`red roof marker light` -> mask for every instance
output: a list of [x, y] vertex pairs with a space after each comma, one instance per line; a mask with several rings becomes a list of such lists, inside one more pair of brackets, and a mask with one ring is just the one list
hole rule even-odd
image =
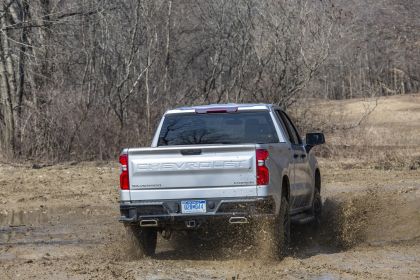
[[237, 106], [227, 106], [223, 107], [204, 107], [196, 108], [195, 111], [197, 114], [216, 113], [232, 113], [237, 112], [238, 108]]

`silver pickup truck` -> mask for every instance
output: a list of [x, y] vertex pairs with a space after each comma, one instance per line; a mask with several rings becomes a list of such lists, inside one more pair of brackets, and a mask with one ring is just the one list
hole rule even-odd
[[127, 148], [122, 150], [119, 160], [121, 165], [120, 182], [120, 220], [132, 231], [144, 255], [151, 255], [155, 253], [158, 232], [167, 237], [174, 230], [197, 231], [208, 226], [225, 227], [241, 224], [259, 225], [260, 221], [268, 221], [274, 237], [272, 246], [274, 254], [280, 257], [284, 254], [290, 235], [290, 222], [302, 223], [317, 222], [321, 212], [321, 175], [315, 156], [310, 152], [311, 148], [325, 142], [323, 133], [309, 133], [303, 142], [291, 120], [278, 106], [266, 104], [218, 104], [205, 106], [178, 108], [165, 113], [159, 125], [150, 148]]

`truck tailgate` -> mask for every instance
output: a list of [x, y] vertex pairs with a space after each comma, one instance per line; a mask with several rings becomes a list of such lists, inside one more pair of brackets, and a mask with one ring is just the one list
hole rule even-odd
[[[195, 191], [189, 192], [185, 189], [196, 190], [203, 188], [220, 188], [222, 194], [225, 188], [235, 190], [235, 187], [246, 187], [247, 191], [247, 195], [257, 195], [256, 182], [255, 145], [215, 145], [203, 146], [199, 146], [179, 146], [151, 148], [129, 149], [128, 154], [128, 162], [131, 200], [142, 200], [150, 196], [150, 193], [162, 193], [161, 199], [170, 199], [176, 197], [164, 197], [164, 193], [169, 194], [179, 193], [186, 198], [194, 196]], [[167, 193], [165, 190], [173, 190]]]

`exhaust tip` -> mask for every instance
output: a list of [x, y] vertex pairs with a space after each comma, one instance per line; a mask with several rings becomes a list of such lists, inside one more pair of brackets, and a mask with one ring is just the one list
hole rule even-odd
[[197, 224], [195, 220], [190, 220], [185, 222], [187, 228], [194, 228], [198, 225]]
[[156, 220], [144, 220], [140, 221], [140, 226], [143, 227], [157, 227], [158, 225], [158, 221]]
[[248, 223], [248, 219], [244, 217], [232, 217], [229, 219], [229, 223], [232, 224], [243, 224]]

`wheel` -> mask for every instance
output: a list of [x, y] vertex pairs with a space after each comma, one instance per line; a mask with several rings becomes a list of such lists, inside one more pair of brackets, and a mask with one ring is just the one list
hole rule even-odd
[[314, 196], [312, 204], [311, 214], [314, 216], [314, 223], [313, 221], [314, 226], [319, 226], [321, 222], [322, 207], [322, 203], [321, 196], [318, 189], [315, 189]]
[[138, 225], [129, 225], [127, 229], [133, 240], [136, 246], [136, 253], [139, 257], [148, 256], [152, 256], [155, 254], [157, 242], [157, 229], [143, 228]]
[[275, 245], [274, 243], [275, 254], [274, 256], [279, 259], [284, 258], [287, 254], [289, 249], [290, 239], [290, 224], [289, 205], [287, 199], [284, 197], [282, 197], [280, 209], [279, 214], [274, 224], [275, 228], [274, 229], [274, 239]]

